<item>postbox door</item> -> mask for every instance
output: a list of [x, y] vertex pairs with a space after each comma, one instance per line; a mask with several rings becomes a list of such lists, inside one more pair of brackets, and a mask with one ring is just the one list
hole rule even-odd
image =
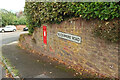
[[47, 27], [45, 26], [43, 26], [43, 40], [44, 44], [47, 44]]

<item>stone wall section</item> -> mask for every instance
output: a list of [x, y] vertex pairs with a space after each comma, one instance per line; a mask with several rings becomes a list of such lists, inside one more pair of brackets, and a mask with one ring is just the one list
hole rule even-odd
[[[68, 65], [74, 66], [75, 69], [81, 72], [84, 71], [85, 71], [91, 74], [92, 73], [93, 73], [100, 76], [101, 78], [100, 74], [103, 75], [111, 77], [118, 77], [118, 46], [117, 44], [113, 44], [107, 43], [105, 41], [98, 38], [94, 37], [93, 32], [92, 33], [94, 27], [98, 24], [98, 20], [88, 21], [81, 19], [77, 18], [79, 19], [74, 19], [65, 21], [60, 24], [44, 24], [39, 28], [35, 28], [35, 30], [32, 36], [25, 36], [23, 41], [21, 38], [20, 43], [20, 44], [26, 48], [28, 47], [38, 52], [42, 52], [45, 55], [53, 57], [63, 61]], [[57, 36], [57, 32], [62, 32], [71, 34], [79, 36], [82, 38], [82, 42], [81, 43], [77, 43], [67, 40], [60, 38]], [[43, 42], [43, 25], [46, 25], [47, 27], [47, 44], [46, 46]], [[96, 74], [97, 73], [99, 74]]]

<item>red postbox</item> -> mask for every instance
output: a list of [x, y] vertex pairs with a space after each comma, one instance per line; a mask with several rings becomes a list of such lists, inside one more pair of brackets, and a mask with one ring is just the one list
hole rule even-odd
[[43, 40], [44, 44], [47, 44], [47, 27], [45, 26], [43, 26]]

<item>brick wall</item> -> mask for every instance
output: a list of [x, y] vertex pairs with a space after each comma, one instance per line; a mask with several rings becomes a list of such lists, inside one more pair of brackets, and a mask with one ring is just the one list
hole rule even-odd
[[25, 26], [27, 25], [16, 25], [17, 30], [23, 30], [23, 28], [27, 27]]
[[[97, 20], [88, 21], [81, 19], [70, 19], [72, 20], [65, 21], [60, 24], [43, 24], [40, 28], [36, 28], [32, 36], [21, 36], [20, 40], [20, 44], [26, 48], [29, 49], [29, 48], [36, 51], [37, 52], [42, 53], [45, 55], [53, 57], [63, 61], [67, 64], [65, 65], [71, 65], [73, 68], [81, 73], [81, 75], [85, 75], [82, 73], [86, 72], [91, 74], [95, 74], [95, 75], [100, 77], [105, 76], [114, 77], [118, 77], [118, 45], [116, 44], [106, 43], [105, 41], [98, 38], [94, 37], [92, 30], [99, 21]], [[62, 39], [57, 36], [57, 32], [62, 32], [71, 34], [79, 36], [82, 38], [82, 42], [80, 44], [68, 40]], [[43, 25], [46, 25], [47, 27], [47, 44], [46, 46], [43, 42]]]

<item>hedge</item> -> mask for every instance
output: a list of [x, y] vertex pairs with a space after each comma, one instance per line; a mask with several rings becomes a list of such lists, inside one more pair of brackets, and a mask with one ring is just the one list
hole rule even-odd
[[74, 17], [81, 17], [87, 19], [87, 20], [92, 19], [98, 18], [98, 19], [107, 21], [110, 20], [117, 18], [120, 18], [120, 3], [118, 2], [26, 2], [25, 5], [25, 12], [27, 20], [27, 22], [29, 29], [30, 34], [32, 34], [34, 30], [34, 27], [39, 27], [42, 25], [40, 24], [47, 23], [58, 23], [58, 24], [67, 19]]

